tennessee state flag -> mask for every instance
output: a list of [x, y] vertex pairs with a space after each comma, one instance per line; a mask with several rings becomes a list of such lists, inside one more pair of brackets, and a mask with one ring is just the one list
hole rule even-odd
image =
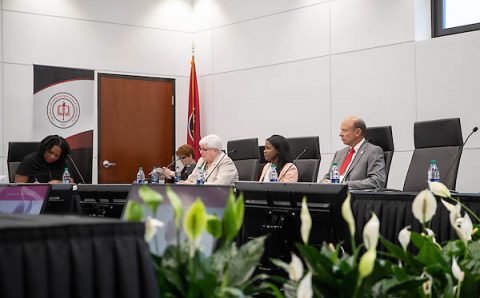
[[195, 152], [195, 158], [197, 161], [200, 157], [199, 144], [198, 144], [201, 138], [200, 133], [200, 112], [199, 99], [197, 79], [196, 72], [194, 56], [192, 55], [191, 65], [189, 93], [188, 117], [187, 130], [187, 143], [193, 147]]

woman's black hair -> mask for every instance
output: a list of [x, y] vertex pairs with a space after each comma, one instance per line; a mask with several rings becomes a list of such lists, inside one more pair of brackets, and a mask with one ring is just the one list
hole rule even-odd
[[290, 148], [287, 140], [285, 137], [278, 135], [273, 135], [269, 138], [267, 138], [267, 141], [277, 150], [279, 154], [278, 157], [278, 161], [276, 165], [277, 172], [280, 173], [283, 168], [285, 164], [293, 162], [293, 160], [291, 156]]
[[41, 157], [47, 150], [49, 151], [52, 147], [56, 145], [60, 147], [62, 151], [61, 155], [59, 159], [60, 160], [64, 161], [70, 153], [70, 147], [68, 143], [63, 137], [56, 135], [50, 135], [46, 137], [40, 142], [38, 153], [39, 153]]

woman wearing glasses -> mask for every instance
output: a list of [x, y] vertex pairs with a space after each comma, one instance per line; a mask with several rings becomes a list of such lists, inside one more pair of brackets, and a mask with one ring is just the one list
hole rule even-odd
[[[177, 157], [183, 165], [183, 168], [180, 173], [180, 181], [186, 180], [191, 173], [192, 173], [195, 168], [196, 162], [194, 158], [195, 152], [194, 154], [194, 149], [191, 145], [185, 144], [176, 149], [176, 153]], [[174, 179], [176, 172], [166, 167], [162, 168], [164, 174], [166, 178], [172, 180], [169, 182], [173, 182], [173, 177]]]
[[199, 172], [202, 171], [204, 175], [205, 184], [230, 185], [239, 180], [238, 172], [233, 162], [222, 150], [222, 141], [220, 136], [211, 134], [213, 135], [207, 135], [199, 141], [201, 158], [198, 161], [195, 169], [189, 176], [185, 183], [193, 184], [197, 183], [197, 177]]

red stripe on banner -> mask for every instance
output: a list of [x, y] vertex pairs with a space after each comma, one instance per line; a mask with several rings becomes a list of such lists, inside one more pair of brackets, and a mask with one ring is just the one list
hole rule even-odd
[[200, 158], [199, 143], [201, 137], [200, 134], [200, 113], [199, 98], [196, 71], [194, 56], [192, 56], [191, 64], [190, 83], [189, 100], [187, 126], [187, 143], [193, 147], [195, 152], [195, 160]]
[[58, 82], [48, 85], [45, 87], [41, 89], [40, 89], [36, 92], [34, 92], [34, 94], [38, 93], [53, 86], [61, 84], [68, 82], [84, 80], [93, 81], [93, 79], [89, 78], [77, 78], [73, 79], [70, 79]]
[[67, 141], [70, 146], [71, 150], [85, 148], [93, 148], [93, 130], [89, 130], [66, 138]]

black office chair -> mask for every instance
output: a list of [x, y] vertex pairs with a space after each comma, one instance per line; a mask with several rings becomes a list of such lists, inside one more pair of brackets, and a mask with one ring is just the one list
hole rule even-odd
[[261, 176], [264, 166], [268, 163], [265, 159], [264, 152], [265, 146], [263, 145], [258, 147], [259, 151], [259, 157], [260, 155], [259, 161], [257, 173], [257, 180], [259, 180]]
[[227, 151], [229, 152], [229, 156], [233, 161], [237, 169], [239, 176], [239, 180], [246, 181], [255, 181], [257, 178], [257, 174], [259, 159], [260, 158], [258, 148], [258, 138], [252, 138], [250, 139], [245, 139], [228, 141], [227, 146]]
[[436, 160], [440, 173], [440, 181], [446, 185], [448, 189], [455, 189], [459, 163], [462, 151], [463, 140], [460, 121], [459, 117], [458, 118], [444, 119], [430, 121], [416, 122], [414, 125], [414, 134], [415, 148], [406, 177], [404, 185], [404, 191], [420, 191], [428, 187], [427, 178], [427, 174], [431, 160]]
[[292, 158], [297, 158], [304, 149], [307, 148], [307, 151], [304, 152], [296, 162], [296, 164], [299, 174], [298, 182], [316, 182], [318, 174], [321, 158], [319, 142], [319, 137], [317, 136], [315, 137], [303, 137], [287, 138], [290, 147]]
[[381, 147], [384, 152], [385, 166], [385, 175], [386, 173], [385, 187], [387, 186], [388, 178], [392, 160], [394, 152], [394, 146], [392, 130], [392, 126], [381, 126], [379, 127], [367, 127], [365, 134], [365, 139], [371, 143], [377, 146]]
[[38, 142], [9, 142], [8, 149], [7, 164], [10, 184], [15, 182], [15, 174], [18, 167], [25, 156], [33, 152], [37, 151], [40, 143]]

